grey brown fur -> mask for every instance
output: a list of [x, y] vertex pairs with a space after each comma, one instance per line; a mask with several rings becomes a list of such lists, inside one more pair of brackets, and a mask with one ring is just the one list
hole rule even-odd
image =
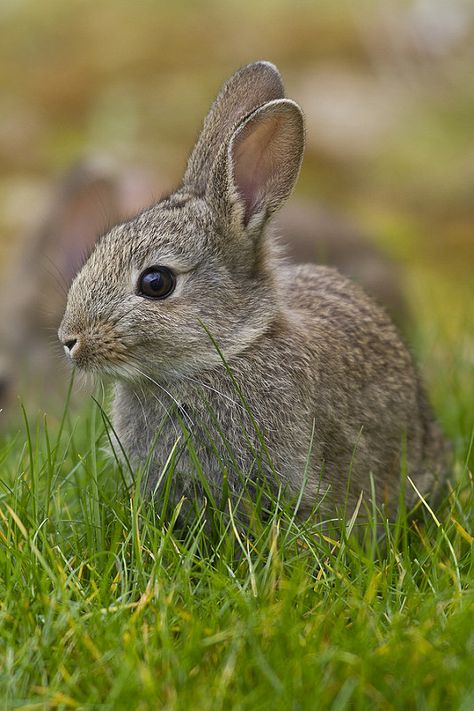
[[[110, 374], [116, 379], [113, 418], [115, 429], [134, 466], [143, 465], [152, 450], [148, 487], [153, 489], [185, 422], [214, 495], [219, 501], [226, 469], [230, 491], [240, 491], [239, 473], [263, 472], [274, 489], [282, 485], [289, 497], [299, 496], [313, 431], [313, 445], [300, 510], [303, 517], [319, 502], [325, 517], [347, 508], [352, 512], [362, 490], [366, 503], [370, 502], [372, 474], [378, 503], [394, 514], [398, 500], [404, 448], [408, 472], [423, 495], [433, 494], [444, 472], [444, 442], [425, 401], [412, 359], [387, 316], [360, 288], [331, 268], [311, 266], [289, 266], [274, 243], [268, 219], [289, 195], [298, 175], [304, 144], [303, 118], [299, 106], [284, 98], [279, 73], [270, 63], [257, 63], [241, 69], [224, 87], [205, 121], [203, 133], [190, 160], [183, 184], [174, 194], [104, 236], [71, 286], [59, 335], [63, 343], [78, 339], [70, 354], [74, 363], [84, 370]], [[171, 268], [177, 276], [176, 289], [165, 301], [148, 300], [137, 294], [137, 281], [143, 269], [156, 264]], [[176, 493], [186, 495], [192, 491], [194, 464], [185, 446], [176, 467]], [[234, 383], [210, 336], [215, 339], [233, 375]], [[415, 502], [414, 490], [407, 487], [407, 504]], [[232, 124], [221, 119], [233, 114]]]

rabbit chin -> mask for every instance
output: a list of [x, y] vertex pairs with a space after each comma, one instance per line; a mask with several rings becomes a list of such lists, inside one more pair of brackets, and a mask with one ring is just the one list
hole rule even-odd
[[80, 351], [77, 355], [73, 356], [69, 355], [69, 359], [76, 372], [85, 376], [104, 376], [108, 378], [118, 379], [137, 380], [140, 376], [139, 369], [136, 368], [133, 358], [128, 358], [126, 352], [117, 353], [108, 351], [105, 349], [89, 347]]
[[124, 358], [118, 360], [96, 357], [88, 360], [72, 361], [78, 376], [85, 381], [91, 379], [98, 379], [107, 382], [118, 381], [132, 385], [142, 384], [145, 382], [154, 383], [158, 380], [166, 380], [169, 374], [166, 367], [161, 368], [158, 365], [150, 371], [149, 367], [134, 360], [129, 361]]

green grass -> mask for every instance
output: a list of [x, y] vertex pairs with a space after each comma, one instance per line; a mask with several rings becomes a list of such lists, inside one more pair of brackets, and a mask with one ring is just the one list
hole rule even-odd
[[0, 697], [4, 709], [370, 709], [472, 709], [474, 702], [472, 662], [474, 651], [473, 534], [472, 427], [473, 381], [469, 354], [458, 341], [457, 360], [446, 370], [448, 347], [436, 350], [437, 334], [419, 332], [419, 350], [431, 349], [431, 363], [446, 366], [432, 387], [445, 427], [454, 441], [456, 462], [452, 490], [436, 514], [420, 503], [417, 519], [408, 519], [403, 512], [391, 527], [372, 520], [362, 531], [350, 524], [329, 535], [314, 523], [296, 523], [290, 510], [277, 500], [265, 522], [255, 517], [245, 526], [229, 513], [213, 515], [214, 528], [205, 525], [211, 513], [205, 510], [190, 529], [178, 531], [175, 514], [164, 516], [140, 497], [138, 482], [129, 486], [106, 451], [107, 435], [99, 407], [93, 403], [77, 421], [68, 415], [50, 431], [46, 422], [28, 423], [17, 437], [6, 441], [0, 451]]

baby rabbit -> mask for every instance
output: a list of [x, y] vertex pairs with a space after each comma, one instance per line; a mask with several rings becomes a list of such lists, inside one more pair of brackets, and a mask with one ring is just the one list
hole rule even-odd
[[274, 224], [276, 233], [281, 239], [289, 258], [296, 263], [314, 262], [335, 267], [344, 275], [348, 276], [362, 286], [364, 290], [386, 309], [395, 322], [403, 331], [407, 330], [411, 320], [409, 310], [403, 293], [400, 273], [396, 263], [381, 249], [373, 243], [354, 225], [340, 214], [313, 200], [291, 198], [283, 207], [276, 216]]
[[[396, 511], [404, 466], [422, 495], [432, 495], [444, 473], [444, 441], [427, 405], [413, 361], [386, 314], [359, 288], [332, 268], [289, 265], [273, 242], [269, 220], [290, 194], [299, 173], [304, 147], [303, 115], [297, 104], [285, 97], [280, 75], [272, 63], [259, 62], [243, 67], [227, 81], [214, 101], [177, 191], [103, 237], [71, 285], [59, 337], [72, 363], [81, 370], [111, 375], [115, 381], [113, 427], [133, 466], [147, 468], [146, 488], [155, 496], [160, 491], [162, 474], [171, 456], [174, 462], [174, 497], [211, 496], [219, 502], [226, 491], [235, 503], [246, 485], [242, 477], [258, 480], [300, 502], [298, 514], [305, 518], [317, 505], [324, 517], [354, 510], [363, 494], [362, 512], [373, 496], [390, 516]], [[412, 505], [417, 495], [407, 483], [406, 503]]]
[[[62, 412], [70, 376], [60, 359], [59, 347], [52, 340], [52, 334], [56, 332], [64, 311], [67, 289], [83, 260], [82, 254], [90, 251], [107, 226], [127, 217], [153, 202], [153, 197], [162, 192], [165, 181], [163, 176], [152, 175], [140, 167], [117, 167], [104, 157], [89, 156], [72, 166], [58, 181], [52, 192], [50, 203], [37, 229], [24, 240], [18, 258], [8, 268], [8, 278], [3, 280], [0, 307], [0, 430], [16, 424], [20, 412], [16, 396], [20, 396], [30, 414], [38, 404], [52, 416]], [[406, 323], [406, 311], [396, 266], [358, 231], [338, 215], [315, 202], [292, 199], [278, 214], [275, 229], [278, 236], [287, 247], [288, 255], [294, 262], [313, 261], [333, 265], [360, 283], [388, 309], [389, 313]], [[83, 387], [74, 389], [74, 401], [79, 400], [85, 391]], [[23, 284], [19, 293], [17, 284]]]

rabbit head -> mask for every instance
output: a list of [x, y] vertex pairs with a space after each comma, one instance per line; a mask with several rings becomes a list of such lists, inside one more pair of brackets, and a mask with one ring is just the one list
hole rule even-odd
[[128, 222], [114, 228], [101, 239], [71, 287], [59, 337], [72, 360], [80, 369], [104, 372], [124, 379], [147, 377], [165, 379], [213, 366], [219, 358], [206, 329], [216, 338], [226, 358], [245, 350], [266, 328], [290, 284], [278, 283], [278, 272], [270, 266], [274, 257], [271, 242], [264, 237], [266, 221], [289, 195], [298, 176], [304, 148], [303, 116], [295, 102], [285, 99], [279, 73], [271, 63], [258, 62], [238, 70], [223, 87], [208, 113], [200, 136], [188, 162], [183, 182], [176, 192]]

